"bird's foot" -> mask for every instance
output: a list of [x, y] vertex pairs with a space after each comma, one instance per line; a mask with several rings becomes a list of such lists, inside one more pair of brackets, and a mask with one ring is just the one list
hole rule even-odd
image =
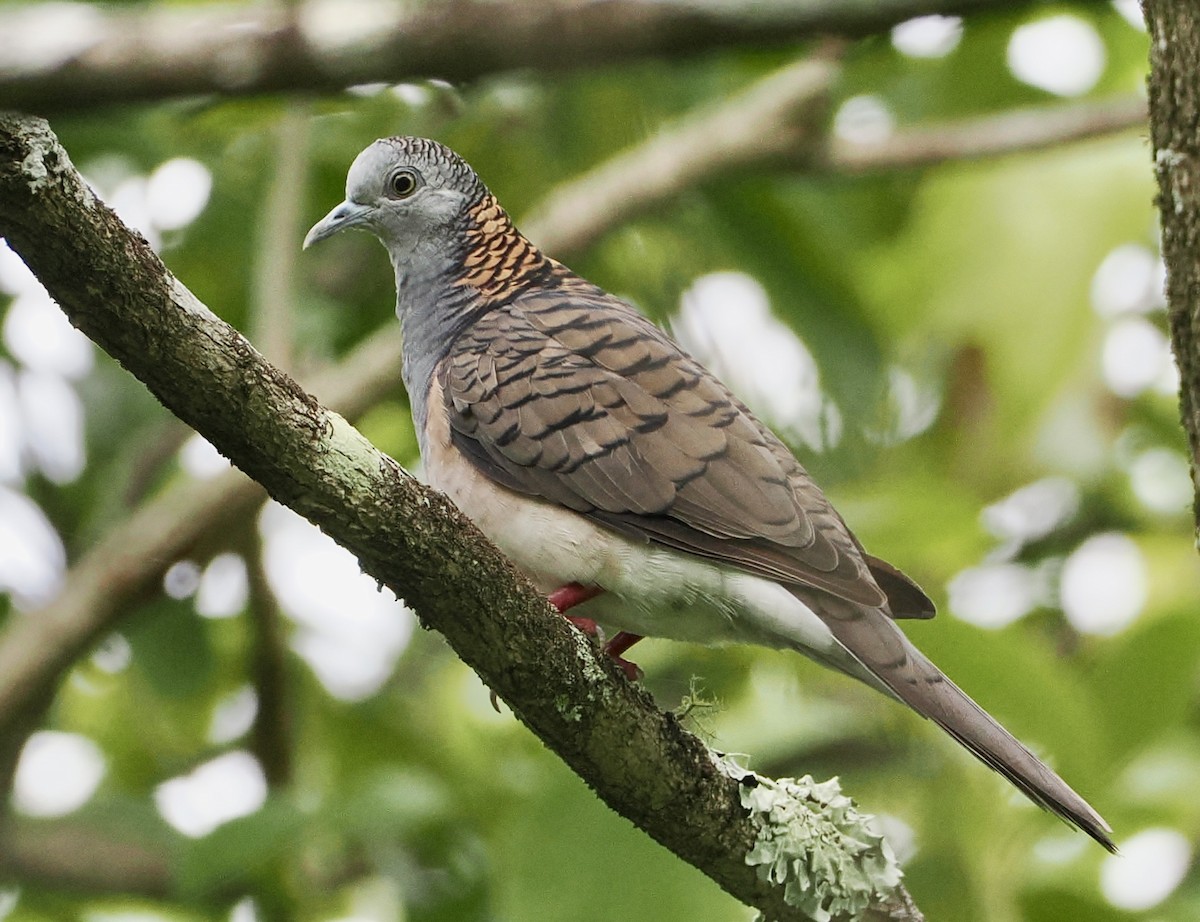
[[589, 618], [568, 614], [570, 609], [591, 599], [603, 592], [602, 588], [595, 586], [585, 586], [573, 582], [559, 588], [549, 594], [548, 601], [555, 609], [580, 630], [591, 638], [598, 638], [599, 630], [595, 621]]
[[644, 673], [637, 664], [625, 659], [621, 654], [641, 640], [642, 636], [623, 631], [618, 633], [604, 645], [603, 650], [622, 670], [630, 681], [640, 681], [643, 677]]
[[[597, 596], [605, 590], [597, 586], [586, 586], [573, 582], [560, 587], [548, 595], [548, 602], [584, 633], [594, 639], [599, 639], [600, 631], [594, 620], [583, 617], [566, 614], [570, 609]], [[639, 681], [643, 676], [643, 672], [637, 665], [623, 658], [621, 654], [642, 639], [641, 635], [624, 632], [620, 632], [603, 645], [603, 650], [621, 669], [630, 681]]]
[[596, 639], [599, 637], [599, 628], [595, 621], [586, 617], [564, 614], [564, 618], [589, 637]]

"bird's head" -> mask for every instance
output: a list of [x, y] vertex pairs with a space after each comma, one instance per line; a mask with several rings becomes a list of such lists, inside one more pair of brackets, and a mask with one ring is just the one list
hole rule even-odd
[[394, 137], [376, 141], [360, 153], [349, 169], [346, 185], [346, 198], [310, 229], [302, 245], [306, 248], [343, 230], [353, 228], [367, 230], [380, 239], [395, 261], [413, 253], [418, 244], [436, 244], [454, 237], [469, 210], [488, 193], [476, 174], [457, 154], [438, 142], [418, 137]]

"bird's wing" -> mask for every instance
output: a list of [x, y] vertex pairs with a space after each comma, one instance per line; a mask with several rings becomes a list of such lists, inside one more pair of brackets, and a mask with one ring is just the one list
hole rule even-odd
[[886, 609], [889, 597], [899, 602], [897, 616], [930, 617], [934, 608], [925, 595], [896, 569], [865, 554], [845, 524], [788, 449], [714, 377], [631, 307], [588, 283], [573, 278], [561, 285], [528, 292], [483, 316], [457, 338], [439, 373], [455, 446], [487, 476], [513, 490], [555, 501], [628, 535], [658, 542], [797, 586], [814, 587], [856, 604]]

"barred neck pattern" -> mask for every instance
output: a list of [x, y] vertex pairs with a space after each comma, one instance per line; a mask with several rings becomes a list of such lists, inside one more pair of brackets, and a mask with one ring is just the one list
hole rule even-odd
[[474, 290], [480, 300], [490, 306], [505, 302], [532, 284], [541, 281], [551, 271], [554, 264], [517, 230], [508, 215], [493, 195], [485, 193], [477, 204], [469, 210], [463, 236], [464, 244], [461, 275], [454, 284]]

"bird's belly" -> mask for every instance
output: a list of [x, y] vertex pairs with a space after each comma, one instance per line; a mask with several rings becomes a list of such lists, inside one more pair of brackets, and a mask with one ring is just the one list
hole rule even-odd
[[429, 484], [445, 492], [470, 519], [546, 593], [569, 583], [600, 587], [606, 592], [576, 609], [578, 613], [595, 619], [608, 629], [702, 643], [747, 642], [768, 646], [802, 648], [820, 656], [840, 657], [842, 651], [825, 624], [791, 592], [771, 580], [731, 568], [656, 544], [636, 541], [612, 531], [567, 508], [511, 491], [488, 480], [459, 454], [456, 463], [426, 467]]

